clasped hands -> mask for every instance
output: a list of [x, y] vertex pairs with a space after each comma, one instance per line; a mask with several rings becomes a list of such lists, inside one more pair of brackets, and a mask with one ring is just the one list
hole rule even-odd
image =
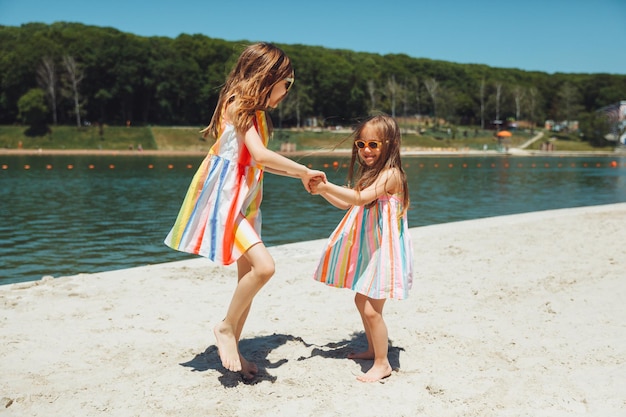
[[320, 188], [320, 184], [327, 183], [327, 178], [325, 172], [317, 170], [312, 170], [308, 169], [305, 175], [304, 174], [301, 178], [304, 188], [311, 194], [317, 195], [321, 192]]
[[309, 191], [312, 195], [316, 195], [320, 193], [319, 187], [320, 189], [320, 184], [325, 184], [327, 181], [325, 175], [323, 176], [319, 175], [321, 176], [316, 176], [310, 179], [308, 183], [308, 187]]

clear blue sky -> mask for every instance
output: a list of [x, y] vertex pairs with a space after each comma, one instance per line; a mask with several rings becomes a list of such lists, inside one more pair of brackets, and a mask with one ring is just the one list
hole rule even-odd
[[476, 63], [499, 67], [548, 72], [626, 74], [626, 0], [399, 0], [311, 0], [305, 1], [191, 0], [0, 0], [0, 25], [18, 26], [30, 22], [52, 23], [58, 21], [77, 22], [89, 25], [106, 26], [143, 36], [175, 37], [182, 33], [199, 34], [231, 41], [265, 41], [287, 44], [300, 44], [383, 54], [392, 53], [462, 63]]

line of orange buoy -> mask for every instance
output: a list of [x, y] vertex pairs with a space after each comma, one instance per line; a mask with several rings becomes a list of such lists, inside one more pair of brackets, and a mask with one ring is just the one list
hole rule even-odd
[[[334, 161], [335, 162], [322, 164], [323, 169], [331, 167], [335, 169], [348, 167], [348, 163], [341, 163]], [[606, 164], [599, 162], [593, 163], [583, 162], [580, 166], [584, 168], [592, 167], [601, 168]], [[606, 166], [611, 168], [626, 167], [626, 162], [620, 163], [614, 160], [607, 163]], [[559, 163], [555, 165], [545, 162], [542, 167], [549, 168], [555, 166], [559, 168], [563, 167], [564, 163]], [[49, 170], [55, 169], [53, 164], [46, 164], [44, 169]], [[72, 170], [76, 167], [72, 163], [65, 166], [67, 170]], [[3, 163], [0, 167], [3, 170], [9, 170], [9, 165]], [[427, 164], [421, 162], [417, 165], [421, 169], [426, 168]], [[465, 162], [459, 165], [464, 169], [471, 167]], [[451, 169], [458, 165], [449, 162], [446, 166]], [[33, 167], [29, 164], [25, 164], [22, 169], [29, 170]], [[508, 168], [511, 166], [508, 162], [504, 162], [501, 167]], [[515, 167], [522, 168], [525, 166], [522, 162], [518, 162]], [[166, 167], [171, 170], [175, 168], [175, 165], [170, 163]], [[93, 164], [88, 164], [88, 169], [92, 170], [97, 167]], [[154, 169], [155, 165], [151, 163], [147, 165], [147, 169]], [[434, 162], [431, 167], [439, 168], [441, 164]], [[475, 168], [483, 168], [483, 163], [476, 163]], [[194, 167], [191, 163], [184, 166], [188, 169], [193, 169]], [[496, 169], [497, 163], [490, 163], [488, 166]], [[539, 165], [533, 162], [528, 167], [535, 168]], [[572, 168], [577, 168], [577, 163], [572, 163], [568, 165]], [[109, 164], [108, 168], [113, 170], [117, 167], [113, 164]], [[307, 166], [313, 169], [313, 164], [309, 163]], [[407, 163], [403, 166], [407, 168], [411, 165]]]
[[[599, 162], [590, 165], [589, 163], [585, 162], [581, 166], [586, 168], [592, 166], [599, 168], [603, 168], [604, 163]], [[336, 169], [340, 166], [340, 164], [336, 161], [332, 163], [323, 163], [322, 168], [330, 168], [331, 166]], [[560, 168], [564, 167], [564, 164], [559, 162], [555, 166], [547, 162], [542, 165], [546, 168], [556, 167]], [[605, 165], [609, 167], [614, 168], [620, 167], [620, 165], [617, 161], [612, 161]], [[512, 164], [505, 162], [501, 166], [505, 168], [510, 168]], [[427, 164], [419, 162], [418, 167], [423, 169], [428, 165]], [[468, 168], [471, 166], [467, 163], [463, 163], [459, 166], [463, 168]], [[536, 169], [539, 165], [536, 163], [532, 163], [528, 166]], [[447, 168], [453, 168], [457, 165], [453, 163], [448, 163]], [[525, 166], [522, 162], [516, 164], [517, 168], [522, 168]], [[489, 165], [492, 169], [497, 167], [497, 163], [490, 163]], [[475, 167], [479, 168], [483, 167], [483, 163], [476, 163]], [[440, 164], [435, 162], [431, 167], [439, 168]], [[578, 164], [572, 163], [568, 166], [575, 168]], [[313, 164], [309, 163], [307, 166], [310, 168], [314, 168]], [[343, 163], [340, 167], [347, 168], [347, 164]], [[403, 165], [406, 168], [410, 167], [409, 163]], [[621, 166], [625, 167], [626, 167], [626, 161]]]
[[[8, 170], [10, 165], [6, 164], [2, 164], [0, 167], [3, 170]], [[45, 166], [46, 170], [51, 170], [55, 167], [51, 164], [46, 164]], [[73, 170], [75, 167], [72, 163], [65, 166], [68, 170]], [[29, 164], [23, 165], [23, 169], [29, 170], [33, 167]], [[87, 167], [91, 170], [95, 169], [95, 165], [90, 163]], [[188, 170], [194, 168], [193, 164], [187, 164], [186, 167]], [[108, 167], [110, 169], [114, 169], [117, 167], [113, 164], [109, 164]], [[153, 169], [155, 167], [154, 164], [149, 164], [146, 166], [150, 169]], [[173, 169], [176, 167], [172, 164], [168, 164], [167, 167], [169, 169]]]

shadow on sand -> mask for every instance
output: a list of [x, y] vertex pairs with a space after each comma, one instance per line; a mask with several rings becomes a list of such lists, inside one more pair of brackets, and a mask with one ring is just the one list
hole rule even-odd
[[[301, 357], [297, 360], [306, 360], [318, 356], [333, 359], [347, 359], [348, 354], [355, 352], [359, 352], [367, 350], [368, 345], [366, 337], [364, 332], [355, 332], [350, 339], [346, 339], [339, 342], [329, 343], [323, 346], [317, 346], [313, 348], [309, 357]], [[393, 342], [389, 340], [388, 353], [388, 358], [391, 366], [394, 371], [400, 370], [400, 352], [405, 350], [401, 347], [393, 346]], [[352, 359], [361, 366], [361, 371], [364, 373], [368, 371], [372, 365], [372, 360], [366, 360]]]
[[[272, 363], [268, 358], [270, 352], [287, 343], [293, 341], [301, 343], [305, 348], [312, 348], [309, 356], [302, 356], [296, 359], [302, 361], [318, 356], [331, 359], [346, 359], [350, 352], [367, 350], [367, 340], [364, 332], [353, 333], [351, 338], [321, 346], [307, 343], [301, 338], [290, 335], [278, 334], [257, 337], [250, 339], [241, 339], [240, 344], [241, 354], [249, 360], [255, 363], [259, 370], [255, 378], [250, 380], [244, 379], [240, 373], [228, 371], [222, 366], [216, 346], [212, 345], [189, 361], [179, 365], [191, 368], [191, 372], [203, 372], [209, 370], [214, 370], [221, 373], [218, 379], [223, 386], [228, 388], [235, 387], [241, 383], [251, 385], [266, 381], [275, 382], [278, 378], [268, 373], [268, 369], [275, 369], [286, 363], [290, 359], [282, 359]], [[400, 353], [405, 348], [393, 346], [390, 341], [388, 356], [392, 368], [396, 371], [400, 368]], [[355, 360], [361, 367], [362, 372], [366, 372], [371, 366], [372, 360]]]
[[211, 345], [203, 352], [195, 356], [192, 360], [180, 364], [181, 366], [190, 367], [193, 372], [201, 372], [209, 370], [215, 370], [221, 373], [219, 379], [224, 387], [236, 387], [239, 383], [250, 384], [256, 384], [263, 381], [276, 382], [276, 377], [269, 374], [266, 370], [277, 368], [288, 361], [288, 359], [282, 359], [276, 362], [271, 362], [268, 358], [269, 353], [273, 350], [290, 341], [299, 341], [303, 343], [302, 339], [290, 335], [278, 334], [257, 337], [250, 339], [242, 339], [239, 344], [241, 354], [248, 360], [255, 363], [258, 368], [258, 372], [255, 378], [250, 380], [245, 379], [240, 373], [229, 371], [222, 366], [216, 345]]

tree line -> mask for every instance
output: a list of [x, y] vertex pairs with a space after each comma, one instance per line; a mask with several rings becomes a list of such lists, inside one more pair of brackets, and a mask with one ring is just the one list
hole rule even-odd
[[[0, 26], [0, 124], [23, 123], [27, 117], [38, 117], [48, 124], [77, 124], [94, 123], [156, 125], [206, 125], [210, 119], [222, 84], [244, 44], [197, 35], [182, 34], [175, 38], [138, 36], [111, 28], [59, 22], [52, 24], [29, 23], [18, 27]], [[401, 54], [384, 55], [293, 44], [277, 44], [291, 57], [296, 73], [296, 82], [292, 91], [278, 110], [278, 123], [285, 126], [322, 125], [350, 125], [356, 119], [374, 111], [383, 111], [397, 117], [427, 116], [431, 120], [460, 125], [489, 127], [494, 120], [524, 120], [531, 126], [542, 125], [545, 119], [586, 121], [597, 124], [595, 113], [598, 109], [626, 98], [626, 74], [554, 74], [416, 58]]]

